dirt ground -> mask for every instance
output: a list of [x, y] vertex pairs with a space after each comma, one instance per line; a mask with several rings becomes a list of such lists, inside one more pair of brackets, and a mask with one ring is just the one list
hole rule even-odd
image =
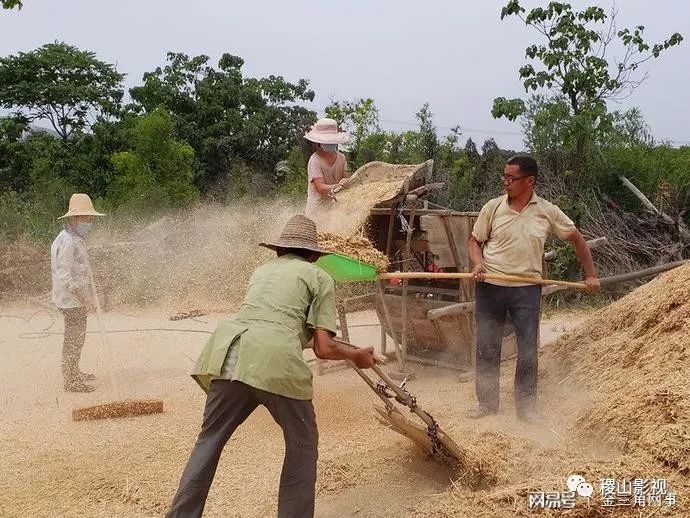
[[[108, 331], [138, 330], [109, 334], [105, 346], [100, 340], [95, 319], [91, 317], [81, 368], [98, 376], [96, 392], [88, 394], [69, 394], [62, 391], [59, 366], [62, 320], [59, 315], [29, 303], [0, 306], [0, 349], [3, 357], [0, 372], [2, 418], [0, 440], [4, 457], [0, 471], [0, 516], [64, 517], [73, 516], [161, 516], [166, 510], [200, 426], [204, 395], [188, 375], [206, 336], [222, 315], [210, 315], [191, 320], [169, 321], [169, 314], [111, 312], [104, 319]], [[372, 416], [371, 405], [377, 398], [350, 369], [333, 370], [315, 378], [315, 404], [320, 432], [320, 447], [317, 516], [401, 516], [414, 514], [418, 505], [449, 489], [453, 474], [436, 462], [428, 459], [408, 440], [381, 426]], [[282, 434], [267, 412], [260, 408], [237, 432], [225, 449], [206, 507], [206, 516], [269, 516], [275, 514], [278, 482], [283, 453]], [[458, 372], [415, 365], [416, 380], [409, 382], [409, 389], [451, 435], [463, 420], [462, 412], [474, 404], [472, 381], [461, 382]], [[91, 422], [72, 422], [71, 409], [129, 398], [162, 398], [165, 413], [153, 416]], [[507, 361], [504, 365], [504, 408], [499, 416], [470, 426], [528, 437], [548, 447], [560, 442], [557, 418], [549, 429], [519, 425], [512, 414], [511, 379], [514, 364]], [[351, 315], [351, 341], [360, 344], [378, 344], [379, 330], [374, 312], [362, 312]], [[582, 316], [563, 316], [542, 325], [543, 342], [572, 327]], [[454, 435], [455, 441], [464, 446], [462, 435]]]

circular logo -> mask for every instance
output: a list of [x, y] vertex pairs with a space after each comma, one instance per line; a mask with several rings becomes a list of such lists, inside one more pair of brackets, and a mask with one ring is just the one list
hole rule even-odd
[[577, 493], [582, 497], [591, 497], [594, 491], [592, 484], [585, 482], [583, 482], [577, 485]]
[[570, 475], [567, 479], [566, 484], [569, 491], [573, 492], [577, 491], [578, 485], [587, 482], [581, 475]]

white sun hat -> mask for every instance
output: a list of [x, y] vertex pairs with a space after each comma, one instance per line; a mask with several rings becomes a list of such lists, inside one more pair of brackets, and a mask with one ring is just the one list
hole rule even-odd
[[309, 141], [321, 144], [342, 144], [350, 139], [349, 133], [341, 131], [338, 131], [338, 126], [335, 120], [328, 118], [323, 118], [318, 120], [304, 136]]

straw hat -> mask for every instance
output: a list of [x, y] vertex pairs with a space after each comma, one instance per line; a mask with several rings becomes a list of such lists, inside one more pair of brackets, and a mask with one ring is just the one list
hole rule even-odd
[[296, 248], [303, 249], [323, 254], [333, 253], [323, 249], [318, 246], [316, 226], [312, 220], [302, 215], [294, 215], [286, 224], [278, 239], [274, 242], [263, 242], [258, 245], [274, 250], [279, 247], [284, 248]]
[[346, 132], [338, 131], [337, 121], [329, 118], [323, 118], [318, 120], [304, 136], [309, 141], [321, 144], [342, 144], [350, 139], [350, 135]]
[[88, 194], [76, 193], [71, 196], [67, 213], [57, 219], [61, 219], [73, 216], [104, 216], [106, 215], [95, 211], [93, 204]]

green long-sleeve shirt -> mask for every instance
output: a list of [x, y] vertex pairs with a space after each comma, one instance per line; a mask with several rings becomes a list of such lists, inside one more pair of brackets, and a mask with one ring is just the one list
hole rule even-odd
[[192, 375], [206, 392], [214, 378], [237, 380], [256, 388], [295, 399], [308, 400], [313, 398], [312, 372], [302, 355], [303, 348], [317, 328], [336, 333], [336, 319], [334, 285], [333, 280], [321, 269], [296, 255], [288, 254], [269, 261], [257, 269], [251, 277], [247, 293], [237, 315], [221, 321], [202, 351]]

